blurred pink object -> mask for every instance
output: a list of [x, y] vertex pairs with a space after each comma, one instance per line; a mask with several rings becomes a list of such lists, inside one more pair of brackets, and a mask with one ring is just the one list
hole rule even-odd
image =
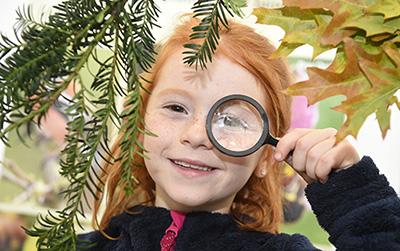
[[318, 113], [317, 112], [317, 107], [314, 105], [307, 107], [307, 101], [306, 97], [302, 96], [294, 96], [292, 102], [292, 111], [291, 124], [291, 128], [312, 128], [314, 127], [317, 120]]

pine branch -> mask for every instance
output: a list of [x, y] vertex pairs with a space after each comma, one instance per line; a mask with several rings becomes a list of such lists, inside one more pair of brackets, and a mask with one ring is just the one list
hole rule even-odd
[[237, 15], [241, 17], [243, 15], [240, 9], [246, 5], [246, 1], [222, 0], [198, 0], [192, 8], [195, 17], [203, 17], [200, 22], [200, 24], [192, 28], [193, 32], [190, 36], [190, 40], [203, 39], [203, 43], [201, 45], [197, 43], [192, 43], [183, 45], [188, 50], [183, 53], [187, 55], [183, 58], [184, 62], [191, 66], [191, 65], [195, 64], [196, 70], [199, 64], [201, 69], [205, 69], [207, 62], [212, 62], [212, 57], [218, 45], [219, 35], [220, 23], [228, 29], [228, 20], [226, 16], [226, 12], [233, 17], [232, 11]]
[[[96, 199], [96, 193], [99, 188], [97, 184], [101, 181], [95, 173], [97, 172], [94, 159], [102, 141], [108, 141], [108, 122], [111, 116], [117, 116], [115, 105], [114, 79], [115, 65], [107, 64], [107, 60], [100, 68], [98, 73], [92, 85], [92, 90], [100, 90], [104, 93], [96, 100], [90, 102], [84, 94], [86, 90], [84, 88], [76, 94], [73, 100], [74, 104], [68, 110], [66, 114], [74, 119], [68, 123], [68, 129], [67, 144], [62, 153], [61, 168], [60, 174], [68, 179], [70, 183], [67, 189], [63, 192], [66, 200], [66, 207], [55, 215], [51, 214], [37, 221], [38, 226], [27, 232], [33, 236], [40, 236], [37, 245], [39, 250], [45, 249], [56, 250], [75, 250], [76, 246], [76, 241], [74, 221], [79, 224], [78, 214], [84, 217], [83, 200], [88, 204], [87, 198], [84, 193], [87, 189]], [[84, 104], [85, 100], [100, 107], [94, 112], [89, 121], [85, 121], [85, 115], [88, 115], [87, 105]], [[94, 44], [85, 51], [82, 61], [89, 56], [94, 48]], [[108, 22], [110, 25], [113, 21], [111, 17]], [[104, 25], [103, 31], [107, 30], [107, 25]]]
[[[135, 73], [142, 70], [147, 71], [155, 61], [154, 56], [156, 53], [154, 50], [155, 39], [151, 31], [155, 27], [160, 27], [156, 22], [159, 16], [160, 10], [157, 6], [154, 1], [145, 0], [143, 1], [132, 2], [129, 6], [129, 12], [124, 12], [124, 25], [123, 42], [126, 46], [122, 48], [122, 52], [126, 52], [124, 58], [130, 63], [126, 66], [130, 68], [127, 73], [130, 74]], [[136, 82], [128, 79], [128, 91], [131, 91], [133, 87], [132, 83]], [[132, 65], [139, 65], [140, 69], [131, 68]], [[132, 34], [133, 36], [127, 35]]]
[[[92, 20], [88, 21], [87, 15], [73, 21], [75, 25], [81, 21], [87, 25], [80, 30], [73, 32], [67, 22], [70, 15], [60, 12], [50, 17], [48, 24], [27, 26], [17, 40], [30, 41], [19, 45], [10, 42], [11, 40], [3, 36], [4, 43], [0, 47], [5, 48], [0, 55], [12, 54], [0, 63], [0, 98], [2, 102], [0, 109], [0, 126], [1, 132], [0, 137], [3, 142], [7, 143], [6, 134], [16, 128], [17, 132], [22, 125], [34, 123], [34, 119], [40, 121], [52, 104], [67, 86], [69, 82], [76, 78], [82, 68], [86, 64], [92, 50], [106, 33], [107, 29], [100, 30], [94, 37], [90, 43], [85, 43], [87, 50], [80, 55], [78, 50], [82, 47], [82, 38], [87, 39], [89, 31], [98, 25], [99, 16], [110, 11], [111, 5], [103, 9], [99, 9], [100, 13], [91, 13]], [[44, 109], [34, 109], [49, 101], [51, 105], [44, 105]], [[9, 48], [10, 44], [17, 48], [14, 52]], [[6, 124], [11, 124], [10, 128], [3, 129]], [[60, 6], [69, 6], [67, 1]], [[27, 14], [28, 19], [32, 16]], [[65, 30], [70, 32], [59, 32]]]
[[[11, 103], [2, 103], [2, 116], [9, 120], [1, 122], [9, 122], [10, 126], [3, 130], [0, 135], [4, 137], [7, 132], [17, 129], [21, 126], [45, 114], [48, 109], [70, 82], [78, 78], [82, 68], [86, 66], [89, 58], [95, 57], [93, 53], [99, 44], [107, 45], [114, 40], [110, 37], [114, 34], [114, 17], [117, 17], [126, 1], [118, 1], [100, 9], [98, 13], [90, 12], [91, 19], [86, 16], [75, 17], [72, 24], [64, 21], [70, 17], [64, 13], [70, 11], [59, 7], [60, 12], [58, 16], [51, 16], [49, 24], [41, 25], [32, 22], [27, 25], [21, 36], [23, 41], [36, 42], [35, 47], [27, 48], [33, 51], [32, 55], [27, 55], [27, 61], [21, 60], [20, 54], [26, 50], [23, 46], [17, 47], [16, 51], [7, 59], [6, 64], [2, 65], [5, 70], [1, 76], [9, 89], [0, 89], [3, 97], [12, 92], [20, 94], [19, 86], [11, 86], [10, 79], [18, 75], [10, 69], [15, 67], [37, 69], [41, 72], [49, 72], [50, 64], [61, 65], [67, 69], [62, 75], [54, 73], [47, 80], [42, 74], [38, 78], [39, 82], [35, 90], [26, 91], [19, 95], [12, 96]], [[98, 149], [107, 148], [108, 134], [108, 122], [112, 118], [117, 122], [119, 117], [115, 107], [115, 95], [114, 84], [116, 84], [117, 53], [114, 53], [114, 58], [101, 62], [101, 66], [90, 89], [102, 93], [98, 99], [89, 100], [85, 93], [91, 93], [83, 87], [73, 98], [71, 107], [67, 111], [67, 115], [74, 119], [68, 123], [67, 145], [63, 151], [60, 173], [69, 180], [70, 184], [64, 193], [67, 203], [64, 209], [48, 215], [39, 217], [33, 229], [27, 230], [28, 234], [38, 237], [37, 246], [39, 250], [76, 250], [75, 222], [79, 224], [78, 215], [84, 215], [82, 202], [88, 199], [84, 191], [88, 191], [95, 197], [99, 180], [95, 170], [98, 160], [94, 161]], [[77, 27], [76, 31], [71, 30], [72, 36], [63, 36], [63, 42], [57, 48], [63, 48], [66, 53], [54, 53], [61, 57], [56, 60], [48, 60], [45, 65], [39, 63], [50, 53], [48, 44], [56, 44], [54, 35], [60, 35], [59, 29], [68, 29], [69, 25]], [[83, 119], [89, 115], [88, 103], [96, 109], [88, 122]], [[27, 71], [22, 71], [22, 77], [35, 78]], [[70, 7], [71, 1], [66, 1], [61, 6]], [[56, 77], [63, 77], [63, 81], [54, 81]], [[37, 103], [41, 104], [37, 110], [32, 107]], [[48, 52], [40, 55], [38, 48]], [[53, 23], [57, 23], [56, 28], [52, 29]], [[21, 113], [20, 108], [28, 112]], [[89, 4], [90, 1], [80, 1]], [[9, 45], [8, 40], [2, 39]], [[109, 153], [109, 149], [102, 149]], [[18, 116], [17, 120], [11, 120]], [[80, 23], [80, 19], [85, 25]]]
[[[117, 158], [121, 163], [122, 170], [120, 184], [124, 187], [127, 194], [131, 194], [136, 184], [136, 179], [132, 174], [132, 166], [138, 168], [133, 157], [139, 155], [146, 157], [144, 154], [145, 150], [136, 137], [140, 134], [154, 135], [146, 130], [143, 131], [144, 125], [144, 121], [140, 114], [140, 111], [143, 104], [140, 94], [143, 88], [140, 82], [137, 74], [138, 70], [148, 71], [154, 61], [154, 57], [155, 53], [154, 48], [155, 39], [151, 32], [152, 26], [157, 26], [156, 21], [160, 11], [153, 1], [140, 1], [136, 3], [132, 3], [129, 7], [129, 12], [124, 12], [124, 30], [121, 34], [122, 45], [120, 49], [120, 55], [123, 62], [127, 62], [125, 66], [128, 93], [129, 97], [124, 103], [125, 108], [121, 116], [124, 122], [121, 128], [122, 135], [125, 135], [120, 144], [121, 149], [120, 154]], [[136, 69], [138, 65], [142, 69]]]
[[[142, 87], [137, 74], [140, 69], [147, 70], [154, 61], [154, 38], [151, 33], [151, 29], [155, 25], [159, 10], [153, 1], [138, 1], [124, 9], [126, 1], [118, 1], [110, 2], [97, 13], [80, 9], [70, 13], [72, 1], [67, 1], [57, 8], [60, 12], [55, 16], [49, 16], [52, 24], [57, 23], [57, 29], [52, 30], [64, 29], [61, 24], [65, 22], [80, 32], [75, 32], [71, 29], [73, 36], [66, 38], [69, 43], [63, 44], [70, 56], [76, 59], [70, 66], [68, 73], [64, 79], [66, 86], [71, 81], [79, 77], [79, 73], [87, 64], [89, 58], [93, 58], [100, 66], [98, 71], [89, 90], [84, 87], [73, 97], [72, 104], [67, 110], [67, 115], [73, 119], [68, 124], [67, 145], [62, 152], [61, 169], [60, 174], [67, 178], [70, 184], [63, 193], [66, 200], [66, 207], [60, 211], [39, 217], [33, 229], [27, 231], [30, 235], [39, 237], [37, 245], [39, 250], [76, 250], [75, 222], [80, 226], [78, 215], [84, 216], [83, 202], [89, 203], [85, 190], [95, 198], [97, 193], [104, 188], [96, 169], [102, 169], [96, 156], [109, 159], [101, 154], [111, 154], [108, 145], [109, 140], [108, 125], [110, 121], [118, 127], [121, 119], [128, 122], [123, 124], [120, 130], [131, 136], [121, 144], [124, 153], [117, 157], [122, 161], [123, 170], [122, 179], [128, 194], [133, 191], [135, 178], [131, 176], [132, 149], [136, 149], [139, 155], [144, 151], [143, 147], [138, 141], [136, 137], [139, 133], [143, 133], [143, 119], [140, 113], [142, 103], [140, 96]], [[36, 95], [34, 99], [42, 102], [39, 110], [32, 110], [26, 120], [14, 121], [13, 125], [2, 132], [4, 136], [8, 132], [23, 125], [26, 121], [30, 121], [42, 113], [44, 114], [51, 105], [48, 98], [43, 102], [44, 95]], [[129, 108], [122, 114], [118, 114], [115, 102], [116, 95], [127, 96], [129, 92], [129, 97], [126, 104]], [[96, 49], [100, 44], [113, 51], [113, 56], [103, 61], [97, 57]], [[42, 25], [32, 22], [28, 22], [24, 25], [30, 29], [48, 29], [48, 24]], [[57, 91], [52, 100], [60, 95], [65, 86]], [[100, 96], [93, 98], [92, 91]], [[91, 1], [80, 1], [89, 5]], [[70, 21], [69, 16], [75, 16]]]

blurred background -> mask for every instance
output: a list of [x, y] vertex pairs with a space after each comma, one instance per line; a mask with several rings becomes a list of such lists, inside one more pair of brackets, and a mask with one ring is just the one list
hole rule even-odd
[[[41, 130], [37, 129], [30, 139], [27, 135], [21, 134], [27, 139], [25, 144], [19, 141], [16, 135], [9, 135], [12, 148], [6, 148], [0, 143], [0, 159], [2, 163], [0, 167], [0, 251], [19, 250], [36, 250], [34, 244], [36, 240], [25, 236], [20, 226], [30, 226], [39, 212], [45, 212], [47, 208], [53, 208], [62, 207], [62, 202], [57, 194], [65, 184], [58, 178], [58, 154], [63, 146], [63, 136], [65, 132], [65, 124], [68, 118], [63, 115], [63, 110], [69, 103], [65, 100], [60, 99], [50, 112], [47, 121]], [[387, 177], [397, 193], [400, 193], [400, 115], [398, 109], [392, 109], [392, 115], [391, 128], [388, 132], [386, 138], [382, 140], [379, 127], [374, 116], [370, 116], [365, 123], [359, 133], [357, 139], [349, 138], [356, 147], [361, 155], [368, 155], [372, 157], [380, 169]], [[293, 233], [298, 232], [308, 236], [314, 244], [325, 250], [332, 250], [327, 240], [327, 235], [318, 225], [303, 195], [304, 185], [288, 167], [284, 171], [285, 177], [282, 182], [285, 192], [285, 218], [286, 222], [282, 228], [283, 232]], [[343, 115], [330, 109], [340, 103], [343, 98], [339, 96], [328, 99], [313, 106], [308, 107], [305, 97], [294, 97], [292, 127], [310, 127], [319, 128], [332, 127], [339, 128], [344, 119]], [[16, 9], [31, 4], [34, 12], [40, 19], [40, 13], [49, 13], [52, 6], [62, 2], [59, 0], [15, 0], [11, 1], [3, 1], [0, 11], [0, 32], [13, 38], [13, 27], [16, 21]], [[305, 69], [309, 66], [327, 67], [333, 58], [335, 51], [328, 51], [319, 56], [315, 61], [311, 62], [312, 48], [308, 46], [302, 46], [293, 53], [288, 60], [296, 80], [303, 80], [307, 78]], [[157, 40], [163, 39], [168, 34], [180, 13], [189, 12], [194, 1], [187, 1], [169, 0], [167, 1], [156, 1], [162, 11], [159, 23], [163, 28], [154, 30]], [[248, 1], [249, 6], [245, 11], [248, 17], [243, 22], [254, 27], [258, 31], [270, 39], [273, 44], [277, 46], [284, 33], [279, 27], [255, 24], [255, 17], [250, 15], [252, 6], [280, 7], [281, 1]], [[64, 95], [73, 95], [67, 91]], [[13, 238], [4, 238], [11, 235]]]

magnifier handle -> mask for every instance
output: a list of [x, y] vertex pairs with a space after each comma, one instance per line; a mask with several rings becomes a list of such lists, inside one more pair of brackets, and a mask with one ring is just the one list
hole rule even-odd
[[293, 169], [294, 170], [309, 184], [313, 183], [315, 181], [313, 180], [304, 172], [297, 171], [297, 170], [293, 168], [293, 154], [294, 150], [291, 150], [288, 154], [285, 160], [286, 163], [290, 165]]
[[270, 135], [269, 136], [267, 139], [267, 142], [268, 144], [273, 146], [276, 147], [279, 141], [279, 140], [274, 137]]

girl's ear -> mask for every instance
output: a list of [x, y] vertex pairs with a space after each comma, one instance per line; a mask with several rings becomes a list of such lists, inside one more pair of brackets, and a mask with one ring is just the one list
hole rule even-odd
[[267, 174], [267, 169], [271, 160], [272, 152], [271, 154], [270, 150], [266, 149], [263, 154], [254, 171], [254, 174], [259, 178], [264, 178]]
[[260, 178], [264, 178], [265, 177], [267, 173], [267, 169], [266, 165], [260, 164], [256, 167], [255, 172], [256, 177]]

